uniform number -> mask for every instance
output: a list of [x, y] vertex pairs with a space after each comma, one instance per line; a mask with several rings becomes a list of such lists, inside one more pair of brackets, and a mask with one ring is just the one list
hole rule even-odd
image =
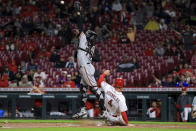
[[108, 106], [109, 104], [112, 108], [112, 98], [109, 102], [108, 100]]

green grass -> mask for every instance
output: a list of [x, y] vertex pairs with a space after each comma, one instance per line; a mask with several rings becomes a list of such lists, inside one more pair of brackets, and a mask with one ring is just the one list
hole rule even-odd
[[[9, 120], [8, 118], [8, 122], [11, 123], [76, 123], [81, 121], [79, 120], [41, 120], [27, 119], [23, 119]], [[130, 124], [182, 124], [191, 125], [195, 125], [196, 123], [196, 122], [186, 122], [188, 123], [180, 122], [161, 122], [145, 121], [129, 121]], [[6, 119], [0, 119], [0, 123], [4, 122]]]
[[183, 122], [160, 122], [146, 121], [129, 121], [130, 124], [177, 124], [190, 125], [196, 125], [196, 122], [185, 122], [187, 123]]
[[[65, 128], [32, 128], [28, 129], [30, 128], [26, 129], [3, 129], [1, 130], [8, 131], [182, 131], [186, 129], [164, 129], [148, 128], [143, 129], [145, 128], [79, 128], [67, 127]], [[188, 131], [195, 131], [195, 129], [188, 129]]]

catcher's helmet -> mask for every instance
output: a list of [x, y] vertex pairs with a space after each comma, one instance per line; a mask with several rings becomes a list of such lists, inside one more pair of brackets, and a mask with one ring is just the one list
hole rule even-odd
[[117, 78], [115, 81], [115, 87], [117, 87], [122, 88], [124, 85], [124, 80], [121, 78]]
[[85, 35], [86, 35], [87, 41], [91, 43], [92, 42], [96, 40], [97, 36], [97, 35], [94, 31], [88, 30]]

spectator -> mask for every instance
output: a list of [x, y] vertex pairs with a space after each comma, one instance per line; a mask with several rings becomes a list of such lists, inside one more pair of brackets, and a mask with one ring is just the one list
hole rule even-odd
[[146, 14], [147, 16], [145, 17], [149, 18], [153, 17], [154, 13], [154, 9], [155, 11], [154, 7], [155, 9], [153, 2], [148, 2], [150, 3], [144, 4], [144, 8], [146, 9], [145, 12], [146, 10]]
[[176, 69], [178, 74], [180, 74], [180, 71], [183, 70], [183, 65], [184, 64], [180, 63], [177, 68], [178, 69]]
[[172, 75], [168, 75], [167, 80], [168, 81], [162, 81], [153, 75], [154, 80], [159, 84], [160, 84], [164, 87], [176, 87], [176, 83], [174, 81], [173, 83]]
[[72, 36], [72, 32], [69, 26], [66, 25], [64, 26], [63, 27], [59, 32], [58, 35], [62, 37], [62, 41], [61, 45], [64, 46], [70, 43], [71, 43]]
[[5, 69], [4, 73], [8, 75], [8, 80], [11, 81], [15, 79], [14, 73], [13, 72], [9, 70], [8, 66], [5, 66], [4, 69]]
[[9, 85], [8, 80], [8, 75], [7, 74], [3, 74], [0, 80], [0, 87], [8, 87], [8, 83]]
[[191, 111], [191, 99], [189, 95], [187, 93], [187, 88], [183, 87], [182, 88], [182, 94], [178, 97], [176, 106], [177, 108], [180, 112], [182, 121], [185, 122], [189, 121], [188, 120], [188, 115]]
[[180, 80], [181, 81], [177, 82], [176, 87], [188, 87], [189, 85], [186, 81], [185, 76], [186, 75], [182, 74], [180, 76]]
[[186, 81], [189, 85], [190, 84], [192, 79], [192, 73], [188, 71], [186, 71], [185, 75]]
[[127, 36], [130, 42], [134, 42], [135, 41], [136, 27], [136, 26], [132, 27], [129, 27], [128, 30]]
[[191, 79], [191, 83], [195, 86], [196, 86], [196, 69], [194, 69], [193, 72]]
[[17, 66], [15, 60], [13, 60], [12, 59], [11, 64], [8, 64], [9, 68], [9, 70], [13, 72], [14, 73], [18, 72], [17, 71]]
[[119, 0], [114, 0], [114, 2], [112, 4], [112, 10], [118, 12], [120, 12], [122, 10], [122, 6]]
[[33, 86], [31, 81], [28, 81], [27, 75], [25, 75], [21, 78], [23, 79], [19, 82], [19, 87], [32, 87]]
[[64, 81], [64, 86], [67, 88], [75, 88], [76, 86], [74, 81], [72, 81], [72, 79], [71, 75], [68, 74], [67, 77], [68, 80], [65, 82]]
[[18, 87], [17, 82], [17, 80], [11, 80], [13, 81], [9, 81], [9, 87], [11, 88]]
[[55, 67], [58, 68], [65, 68], [66, 67], [66, 63], [64, 57], [61, 57], [59, 61], [57, 62], [56, 63]]
[[147, 110], [147, 114], [149, 117], [150, 118], [159, 118], [160, 116], [160, 109], [157, 105], [156, 101], [153, 101], [152, 103], [152, 107], [151, 107]]
[[138, 69], [139, 68], [139, 64], [136, 58], [134, 56], [132, 59], [132, 64], [134, 65], [133, 68], [134, 69]]
[[140, 27], [140, 29], [143, 29], [144, 17], [145, 16], [144, 13], [145, 13], [142, 8], [139, 7], [136, 11], [135, 13], [136, 19], [137, 28], [138, 27]]
[[188, 72], [192, 73], [192, 69], [189, 67], [188, 63], [185, 63], [184, 66], [184, 68], [181, 68], [179, 72], [179, 74], [186, 74], [186, 72]]
[[45, 79], [46, 81], [47, 75], [44, 71], [43, 72], [41, 67], [40, 66], [37, 70], [37, 73], [36, 71], [33, 77], [34, 81], [36, 80], [36, 77], [40, 76], [42, 84], [44, 81]]
[[68, 68], [76, 68], [76, 63], [74, 61], [74, 57], [69, 57], [69, 61], [67, 62], [65, 67]]
[[67, 75], [67, 71], [63, 71], [62, 74], [62, 76], [60, 77], [58, 82], [59, 84], [63, 84], [68, 80]]
[[193, 69], [196, 69], [196, 50], [195, 52], [191, 59], [191, 65]]
[[159, 30], [159, 25], [157, 21], [153, 18], [150, 20], [149, 21], [146, 25], [145, 24], [144, 30], [148, 30], [153, 31]]
[[37, 54], [36, 59], [37, 60], [41, 59], [45, 60], [45, 59], [49, 58], [50, 54], [50, 52], [47, 52], [45, 48], [43, 49]]
[[175, 71], [173, 71], [173, 82], [176, 83], [179, 81], [180, 81], [178, 73]]
[[122, 44], [126, 44], [130, 42], [126, 34], [127, 33], [121, 32], [120, 31], [119, 38], [119, 43]]
[[165, 23], [165, 20], [163, 19], [161, 19], [159, 25], [160, 30], [167, 30], [168, 27], [167, 26]]
[[31, 70], [36, 71], [37, 70], [37, 66], [32, 58], [29, 64], [27, 69], [28, 69], [29, 72]]
[[111, 11], [111, 7], [109, 3], [107, 2], [106, 1], [103, 8], [105, 12], [110, 12]]
[[19, 84], [19, 80], [20, 82], [23, 76], [23, 73], [22, 73], [20, 68], [18, 68], [16, 73], [15, 74], [15, 79], [18, 86]]
[[81, 78], [78, 71], [75, 71], [73, 77], [72, 75], [72, 80], [75, 82], [76, 86], [77, 87], [78, 87], [79, 89], [80, 85]]
[[[95, 31], [97, 34], [97, 40], [98, 42], [102, 41], [102, 29], [100, 25], [98, 25], [95, 27]], [[0, 45], [0, 47], [1, 47], [1, 46]]]
[[127, 56], [124, 56], [123, 59], [123, 61], [121, 61], [117, 68], [117, 71], [120, 72], [128, 72], [133, 70], [134, 68], [134, 64], [129, 60], [128, 60]]
[[178, 44], [177, 49], [177, 56], [179, 56], [182, 61], [185, 57], [184, 56], [184, 46], [182, 44], [178, 43], [176, 44]]
[[9, 51], [14, 51], [15, 50], [15, 46], [12, 42], [11, 44], [11, 41], [8, 41], [8, 44], [6, 44], [6, 50]]
[[53, 50], [51, 55], [50, 58], [50, 62], [58, 62], [60, 58], [59, 53], [58, 55], [56, 50]]
[[165, 56], [174, 56], [175, 54], [173, 52], [170, 44], [167, 44], [167, 46], [165, 52]]
[[6, 47], [5, 42], [1, 42], [0, 49], [0, 51], [4, 51], [6, 49], [5, 45]]
[[[126, 25], [130, 23], [131, 24], [133, 24], [135, 22], [134, 19], [135, 21], [134, 16], [133, 17], [132, 15], [130, 20], [130, 15], [128, 11], [127, 12], [125, 5], [120, 13], [121, 21], [121, 23], [124, 25]], [[130, 21], [130, 22], [129, 23], [129, 21]]]
[[150, 44], [145, 51], [145, 56], [153, 56], [153, 51], [154, 53], [153, 48]]
[[29, 81], [33, 82], [34, 74], [35, 74], [34, 70], [30, 70], [28, 73], [28, 77], [27, 75], [28, 79], [28, 81]]
[[164, 50], [163, 46], [161, 44], [157, 44], [157, 46], [154, 50], [154, 55], [157, 56], [164, 56], [165, 51]]
[[26, 63], [23, 61], [22, 61], [20, 65], [21, 71], [23, 74], [26, 73], [28, 68]]
[[193, 33], [189, 25], [188, 24], [185, 28], [185, 30], [183, 30], [181, 34], [183, 35], [183, 39], [184, 43], [186, 49], [192, 49], [193, 47], [193, 41], [194, 41], [193, 37]]
[[118, 44], [119, 40], [115, 32], [113, 32], [111, 38], [110, 39], [110, 43], [113, 44]]

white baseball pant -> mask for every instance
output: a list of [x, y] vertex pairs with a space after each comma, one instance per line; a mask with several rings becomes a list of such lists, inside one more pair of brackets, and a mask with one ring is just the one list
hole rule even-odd
[[182, 121], [187, 121], [188, 119], [188, 115], [191, 111], [191, 110], [190, 106], [189, 108], [185, 107], [183, 112], [181, 112], [181, 115]]
[[93, 118], [94, 116], [94, 109], [89, 109], [88, 111], [87, 109], [87, 114], [82, 117], [84, 118], [88, 118], [86, 117]]
[[112, 123], [112, 125], [126, 125], [126, 124], [121, 115], [116, 116], [110, 115], [112, 114], [107, 113], [106, 117], [108, 121]]
[[89, 64], [84, 65], [86, 66], [82, 66], [80, 67], [80, 71], [82, 78], [81, 76], [82, 80], [81, 78], [81, 84], [85, 85], [86, 86], [91, 86], [92, 87], [97, 86], [97, 83], [94, 77], [95, 69], [93, 65], [89, 63]]

